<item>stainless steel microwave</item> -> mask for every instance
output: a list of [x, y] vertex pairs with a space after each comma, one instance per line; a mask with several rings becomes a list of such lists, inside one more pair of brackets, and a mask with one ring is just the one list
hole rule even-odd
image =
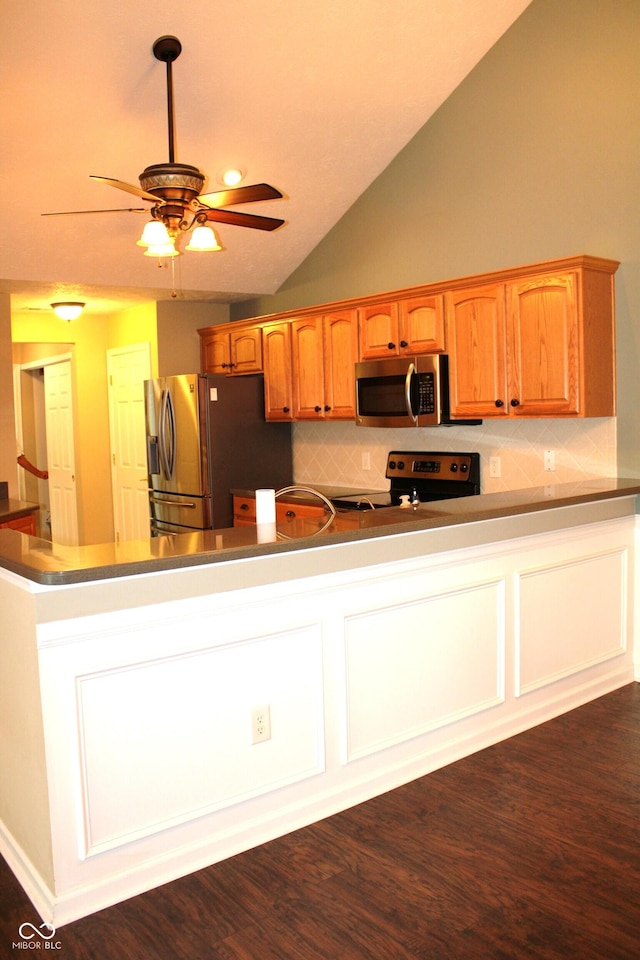
[[383, 359], [356, 363], [356, 424], [360, 426], [381, 427], [427, 427], [445, 424], [480, 424], [482, 420], [450, 420], [448, 357], [443, 354]]

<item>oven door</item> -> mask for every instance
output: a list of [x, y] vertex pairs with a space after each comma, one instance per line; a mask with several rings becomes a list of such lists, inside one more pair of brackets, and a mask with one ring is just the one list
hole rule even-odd
[[360, 426], [383, 427], [402, 427], [435, 426], [440, 423], [442, 410], [441, 355], [428, 355], [419, 357], [408, 357], [360, 362], [356, 364], [356, 424]]

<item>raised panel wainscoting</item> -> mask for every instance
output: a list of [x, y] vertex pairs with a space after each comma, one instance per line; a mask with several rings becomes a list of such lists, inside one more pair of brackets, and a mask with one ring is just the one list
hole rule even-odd
[[[547, 533], [526, 534], [509, 520], [457, 528], [467, 545], [443, 549], [436, 530], [367, 540], [368, 561], [354, 562], [359, 544], [328, 546], [243, 562], [229, 562], [64, 587], [40, 587], [6, 571], [0, 579], [0, 601], [11, 629], [0, 659], [4, 701], [11, 704], [24, 741], [14, 744], [12, 807], [4, 802], [0, 836], [1, 850], [43, 918], [56, 927], [328, 816], [408, 782], [632, 681], [635, 515], [618, 515], [628, 501], [605, 501], [599, 505], [566, 508], [546, 513]], [[270, 710], [270, 739], [252, 742], [252, 714], [264, 706]], [[20, 696], [7, 685], [19, 675]], [[236, 586], [224, 579], [233, 567]]]

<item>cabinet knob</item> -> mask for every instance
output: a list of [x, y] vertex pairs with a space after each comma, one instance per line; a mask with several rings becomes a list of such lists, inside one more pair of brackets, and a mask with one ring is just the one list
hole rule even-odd
[[516, 407], [520, 405], [520, 401], [516, 398], [513, 398], [510, 402], [510, 403], [512, 407]]
[[388, 344], [387, 345], [389, 350], [393, 350], [396, 348], [396, 344], [392, 342], [388, 342]]
[[285, 516], [291, 518], [295, 518], [296, 515], [294, 510], [287, 510]]
[[503, 406], [505, 404], [504, 403], [501, 399], [497, 399], [496, 401], [495, 399], [495, 406], [499, 408]]
[[321, 406], [317, 405], [314, 408], [315, 412], [317, 413], [321, 412], [322, 409]]
[[225, 369], [230, 365], [228, 363], [224, 362], [222, 362], [221, 366], [224, 370]]
[[286, 413], [288, 413], [290, 408], [288, 406], [284, 406], [283, 408], [283, 412]]
[[400, 343], [401, 348], [405, 348], [408, 346], [408, 342], [405, 340], [401, 340]]
[[247, 503], [243, 503], [239, 506], [242, 511], [246, 511], [249, 509], [249, 505]]
[[326, 404], [324, 408], [325, 412], [329, 412], [331, 410], [331, 406]]

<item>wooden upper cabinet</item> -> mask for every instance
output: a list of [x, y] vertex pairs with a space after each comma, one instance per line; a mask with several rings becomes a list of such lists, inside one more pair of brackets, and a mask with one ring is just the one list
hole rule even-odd
[[360, 354], [362, 360], [441, 352], [445, 349], [444, 298], [441, 294], [420, 296], [366, 306], [358, 310]]
[[288, 421], [293, 420], [292, 358], [291, 337], [291, 326], [288, 321], [266, 324], [262, 327], [263, 343], [265, 406], [265, 419]]
[[208, 374], [228, 373], [229, 359], [229, 338], [226, 330], [219, 331], [210, 330], [198, 330], [200, 337], [201, 367], [201, 372]]
[[577, 298], [577, 277], [574, 273], [533, 278], [520, 282], [507, 284], [509, 386], [511, 413], [516, 416], [569, 416], [580, 414], [580, 322]]
[[570, 270], [528, 275], [499, 284], [457, 289], [446, 295], [446, 332], [449, 355], [451, 410], [452, 417], [606, 417], [615, 415], [615, 353], [613, 277], [617, 263], [582, 258], [593, 263]]
[[455, 290], [447, 294], [446, 299], [450, 392], [450, 411], [452, 416], [463, 418], [478, 418], [510, 415], [507, 399], [505, 289], [503, 284], [493, 284]]
[[357, 318], [355, 310], [345, 310], [321, 316], [310, 317], [292, 321], [293, 397], [294, 420], [341, 419], [353, 420], [355, 416], [355, 364], [357, 360], [358, 342]]
[[199, 330], [203, 371], [230, 375], [258, 373], [264, 369], [266, 418], [282, 420], [355, 419], [354, 367], [357, 360], [441, 353], [449, 354], [451, 415], [455, 419], [480, 419], [494, 417], [609, 417], [615, 415], [615, 353], [614, 276], [619, 263], [608, 259], [581, 255], [368, 297], [342, 301]]
[[438, 294], [430, 296], [421, 296], [399, 301], [399, 340], [400, 354], [427, 354], [445, 352], [445, 344], [444, 295]]
[[373, 359], [398, 356], [399, 342], [398, 304], [394, 301], [366, 306], [358, 309], [359, 341], [359, 354], [361, 360]]
[[310, 317], [303, 319], [295, 320], [291, 323], [292, 339], [293, 418], [297, 420], [318, 419], [324, 417], [324, 378], [322, 317]]
[[262, 342], [262, 329], [258, 326], [229, 331], [230, 343], [230, 352], [231, 374], [236, 375], [259, 373], [263, 371]]
[[358, 326], [356, 310], [352, 309], [328, 314], [323, 317], [324, 373], [325, 397], [325, 418], [332, 419], [355, 420], [355, 365], [358, 359]]
[[240, 326], [236, 324], [226, 324], [219, 327], [199, 331], [201, 339], [201, 372], [230, 375], [239, 375], [261, 373], [263, 369], [262, 346], [262, 330], [260, 326]]

